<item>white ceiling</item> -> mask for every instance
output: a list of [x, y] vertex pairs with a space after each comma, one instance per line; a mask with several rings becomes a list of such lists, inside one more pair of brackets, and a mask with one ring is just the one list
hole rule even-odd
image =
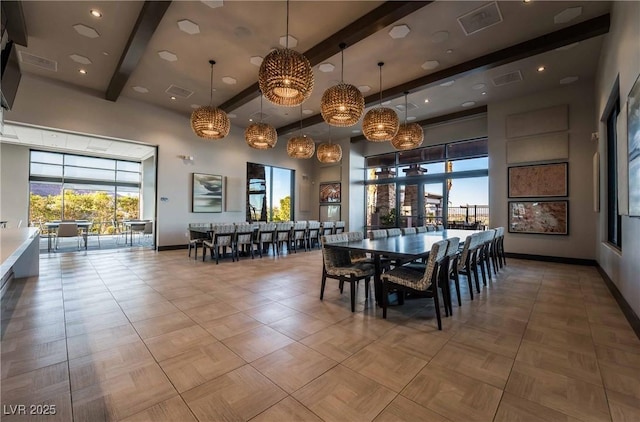
[[[207, 4], [223, 2], [173, 1], [120, 95], [168, 108], [184, 116], [184, 124], [189, 125], [189, 116], [195, 105], [206, 105], [209, 101], [209, 59], [215, 59], [213, 103], [219, 106], [257, 81], [258, 67], [250, 62], [251, 57], [265, 56], [285, 34], [286, 3], [281, 1], [225, 1], [221, 7], [211, 8]], [[503, 21], [467, 36], [457, 18], [491, 2], [436, 1], [414, 12], [346, 49], [344, 57], [344, 82], [372, 88], [364, 96], [379, 92], [377, 61], [384, 61], [383, 90], [607, 13], [611, 2], [587, 1], [534, 1], [527, 3], [516, 1], [502, 1], [497, 3]], [[22, 71], [66, 82], [81, 87], [105, 92], [143, 3], [130, 1], [83, 2], [24, 1], [23, 5], [30, 46], [19, 49], [57, 62], [57, 71], [46, 70], [21, 62]], [[427, 89], [410, 92], [409, 102], [417, 106], [408, 112], [409, 117], [418, 120], [464, 110], [463, 103], [474, 102], [473, 107], [556, 87], [566, 78], [588, 81], [593, 79], [602, 43], [602, 36], [577, 43], [573, 48], [551, 51], [488, 70], [457, 78], [451, 86], [436, 85]], [[381, 4], [377, 1], [310, 1], [290, 2], [290, 33], [297, 41], [296, 51], [304, 52]], [[321, 93], [340, 80], [340, 54], [322, 61], [336, 66], [332, 72], [324, 73], [314, 66], [315, 86], [312, 95], [301, 107], [311, 114], [318, 114]], [[265, 121], [277, 128], [300, 121], [300, 108], [277, 107], [264, 100]], [[244, 128], [260, 109], [259, 97], [234, 110], [229, 110], [233, 125]], [[514, 71], [520, 71], [523, 80], [502, 86], [494, 86], [493, 78]], [[328, 139], [328, 126], [323, 123], [304, 129], [317, 140]], [[361, 127], [331, 128], [333, 138], [357, 136]], [[193, 92], [189, 97], [172, 100], [166, 91], [172, 84]], [[397, 25], [406, 25], [411, 29], [406, 37], [393, 39], [388, 32]], [[100, 37], [89, 38], [78, 33], [73, 26], [79, 23], [96, 30]], [[189, 34], [181, 30], [177, 22], [185, 20], [198, 25], [199, 33]], [[92, 64], [80, 64], [69, 57], [74, 54], [88, 58]], [[164, 51], [172, 53], [177, 60], [168, 62], [157, 53]], [[427, 61], [438, 61], [438, 66], [428, 71], [420, 66]], [[100, 19], [89, 15], [90, 9], [98, 9], [104, 14]], [[404, 98], [395, 98], [391, 105], [404, 104]], [[223, 78], [234, 78], [235, 84], [224, 83]], [[144, 87], [148, 92], [137, 92], [133, 87]], [[88, 71], [84, 76], [78, 72], [81, 67]], [[572, 20], [562, 21], [565, 15], [573, 16]], [[545, 66], [545, 72], [537, 72], [538, 66]]]

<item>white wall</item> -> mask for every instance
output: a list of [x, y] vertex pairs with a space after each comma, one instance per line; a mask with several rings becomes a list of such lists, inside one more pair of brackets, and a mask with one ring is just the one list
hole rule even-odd
[[[640, 2], [614, 2], [611, 17], [611, 27], [602, 49], [596, 84], [596, 109], [593, 116], [594, 125], [600, 120], [616, 78], [619, 74], [620, 100], [621, 106], [625, 104], [627, 96], [640, 72]], [[600, 139], [601, 171], [601, 211], [598, 216], [597, 261], [612, 280], [636, 314], [640, 316], [640, 218], [631, 218], [626, 216], [622, 217], [622, 247], [620, 252], [607, 245], [606, 186], [606, 132], [600, 123], [599, 128]]]
[[146, 159], [142, 163], [142, 183], [141, 218], [147, 220], [155, 220], [156, 202], [156, 170], [155, 155]]
[[[296, 184], [300, 183], [301, 174], [313, 174], [314, 160], [293, 160], [286, 155], [286, 140], [281, 139], [272, 151], [256, 151], [248, 147], [244, 139], [243, 129], [233, 126], [228, 137], [219, 141], [206, 141], [195, 136], [191, 130], [188, 116], [123, 97], [114, 102], [106, 101], [97, 93], [71, 89], [63, 84], [51, 82], [31, 75], [24, 74], [13, 109], [5, 114], [5, 120], [85, 133], [130, 140], [158, 146], [157, 217], [158, 246], [186, 245], [186, 226], [188, 222], [245, 221], [244, 200], [241, 211], [205, 214], [191, 213], [191, 173], [196, 172], [216, 174], [240, 179], [242, 187], [246, 185], [246, 161], [288, 168], [296, 170]], [[302, 212], [296, 208], [296, 219], [302, 220], [317, 218], [317, 211]], [[6, 159], [20, 164], [23, 172], [28, 172], [28, 160], [26, 156]], [[179, 159], [181, 155], [193, 156], [195, 161], [189, 162]], [[228, 195], [246, 195], [244, 190], [229, 191]], [[24, 207], [23, 216], [27, 211], [26, 201], [19, 206]], [[27, 200], [27, 192], [23, 192], [22, 202]], [[166, 197], [168, 201], [158, 201], [162, 197]]]
[[0, 219], [4, 221], [8, 221], [7, 227], [16, 227], [19, 221], [22, 220], [22, 227], [28, 226], [29, 183], [28, 184], [29, 170], [29, 149], [23, 146], [1, 143], [0, 148]]
[[596, 216], [593, 210], [592, 159], [596, 146], [590, 139], [592, 132], [596, 130], [592, 117], [594, 112], [593, 85], [591, 81], [582, 82], [528, 96], [489, 105], [488, 118], [490, 169], [489, 168], [491, 225], [508, 227], [507, 175], [505, 121], [508, 115], [540, 109], [563, 104], [569, 104], [569, 197], [561, 199], [569, 199], [569, 235], [541, 235], [505, 233], [505, 250], [512, 253], [585, 259], [595, 259], [595, 233]]

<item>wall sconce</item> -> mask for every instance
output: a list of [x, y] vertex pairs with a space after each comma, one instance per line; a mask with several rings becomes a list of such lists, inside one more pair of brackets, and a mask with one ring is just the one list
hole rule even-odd
[[194, 158], [193, 156], [185, 155], [181, 155], [178, 157], [185, 161], [190, 161], [190, 162], [194, 160]]

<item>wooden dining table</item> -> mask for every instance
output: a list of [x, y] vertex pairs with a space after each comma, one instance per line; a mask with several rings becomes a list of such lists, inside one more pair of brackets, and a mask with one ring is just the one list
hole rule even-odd
[[56, 221], [43, 223], [49, 233], [47, 234], [48, 240], [48, 251], [51, 252], [51, 239], [52, 239], [50, 231], [54, 229], [58, 229], [61, 223], [76, 223], [78, 228], [81, 230], [85, 248], [85, 251], [88, 247], [88, 232], [93, 223], [93, 222], [85, 220], [78, 220], [74, 221]]
[[344, 250], [349, 250], [365, 252], [371, 254], [374, 260], [375, 269], [374, 280], [374, 290], [377, 305], [381, 305], [382, 301], [382, 291], [381, 276], [382, 272], [381, 257], [383, 256], [404, 261], [411, 261], [428, 257], [433, 244], [439, 241], [455, 237], [458, 237], [462, 243], [471, 235], [481, 231], [471, 230], [448, 229], [448, 230], [421, 233], [399, 236], [374, 239], [365, 239], [357, 241], [329, 243], [325, 244], [324, 247]]

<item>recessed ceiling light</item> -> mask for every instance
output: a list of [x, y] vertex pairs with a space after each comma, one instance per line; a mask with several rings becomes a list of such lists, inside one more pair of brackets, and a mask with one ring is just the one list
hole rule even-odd
[[101, 53], [105, 56], [108, 56], [110, 54], [108, 52], [104, 51]]
[[352, 130], [352, 133], [360, 133], [360, 130], [359, 129], [356, 129]]
[[358, 90], [364, 93], [365, 92], [369, 92], [371, 89], [371, 87], [367, 85], [360, 85], [362, 86], [358, 86]]
[[425, 103], [429, 103], [429, 99], [427, 97], [424, 101]]
[[237, 115], [233, 113], [228, 113], [227, 116], [232, 119], [237, 117]]
[[175, 96], [171, 96], [170, 99], [172, 100], [176, 100], [176, 97]]
[[229, 76], [226, 76], [222, 78], [222, 80], [225, 84], [232, 85], [236, 84], [237, 82], [238, 81], [234, 78]]
[[453, 53], [453, 50], [451, 49], [449, 49], [445, 51], [447, 52], [445, 53], [449, 54]]
[[253, 122], [253, 119], [251, 118], [249, 118], [249, 122]]
[[201, 107], [199, 104], [192, 104], [189, 106], [193, 109], [197, 109]]
[[99, 10], [95, 9], [91, 9], [90, 12], [90, 13], [93, 17], [100, 18], [103, 16], [101, 12]]
[[439, 62], [436, 60], [430, 60], [425, 62], [420, 66], [424, 69], [427, 70], [431, 70], [436, 68], [439, 66]]
[[486, 95], [486, 92], [483, 92], [480, 94], [485, 95]]
[[87, 72], [85, 69], [79, 69], [79, 73], [84, 75], [88, 73]]
[[440, 84], [440, 86], [444, 87], [448, 87], [451, 86], [456, 82], [452, 80], [448, 81], [447, 81]]
[[313, 113], [313, 110], [309, 109], [304, 109], [303, 111], [302, 109], [302, 114], [309, 115]]
[[140, 93], [147, 93], [150, 91], [145, 87], [139, 86], [136, 86], [132, 87], [133, 90]]
[[575, 82], [579, 79], [577, 76], [569, 76], [571, 77], [566, 77], [560, 80], [560, 84], [569, 84]]
[[545, 70], [545, 66], [539, 66], [537, 69], [538, 72], [543, 72]]
[[407, 119], [407, 121], [412, 121], [416, 120], [416, 117], [414, 116], [408, 116]]
[[487, 86], [483, 83], [477, 83], [472, 86], [472, 89], [477, 90], [481, 90], [485, 88]]
[[476, 104], [475, 103], [474, 101], [468, 101], [461, 104], [462, 107], [470, 107]]
[[533, 0], [522, 0], [522, 2], [526, 4], [531, 2]]

